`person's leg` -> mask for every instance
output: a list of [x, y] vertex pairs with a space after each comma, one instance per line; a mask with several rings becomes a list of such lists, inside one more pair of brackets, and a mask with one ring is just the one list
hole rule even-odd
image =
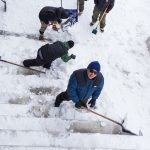
[[44, 22], [40, 20], [41, 24], [41, 27], [39, 31], [40, 33], [39, 40], [44, 40], [44, 36], [43, 35], [48, 25], [44, 23]]
[[57, 107], [59, 107], [62, 102], [65, 101], [69, 101], [70, 99], [68, 95], [67, 91], [63, 92], [61, 92], [61, 93], [57, 95], [54, 106]]
[[84, 0], [79, 0], [79, 15], [81, 15], [84, 9]]
[[23, 61], [23, 65], [26, 67], [35, 66], [41, 66], [45, 63], [44, 62], [41, 58], [39, 54], [39, 50], [36, 58], [37, 59], [28, 59]]
[[97, 21], [97, 19], [99, 15], [100, 11], [97, 7], [96, 4], [93, 11], [92, 20], [92, 22], [90, 24], [91, 26], [95, 24]]
[[[106, 14], [105, 14], [102, 19], [100, 23], [100, 28], [101, 32], [104, 32], [104, 28], [106, 25]], [[100, 12], [100, 15], [99, 20], [100, 20], [104, 12]]]
[[38, 64], [36, 60], [37, 59], [27, 59], [23, 61], [23, 65], [26, 67], [34, 66], [38, 66]]

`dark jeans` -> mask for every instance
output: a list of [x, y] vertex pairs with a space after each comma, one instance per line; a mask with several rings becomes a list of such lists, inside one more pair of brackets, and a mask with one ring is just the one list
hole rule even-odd
[[39, 54], [39, 50], [36, 58], [37, 59], [28, 59], [23, 61], [23, 63], [25, 67], [36, 66], [43, 66], [45, 68], [50, 69], [50, 68], [52, 61], [47, 62], [42, 58], [40, 57], [43, 57]]
[[61, 93], [57, 95], [55, 102], [55, 107], [59, 107], [60, 105], [63, 101], [67, 101], [72, 100], [68, 97], [70, 96], [68, 94], [66, 90], [65, 92], [61, 92]]

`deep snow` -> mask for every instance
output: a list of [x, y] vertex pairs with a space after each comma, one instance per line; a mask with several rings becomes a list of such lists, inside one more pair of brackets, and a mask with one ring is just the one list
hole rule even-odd
[[[94, 5], [93, 1], [88, 0], [85, 4], [85, 9], [83, 15], [79, 18], [79, 22], [67, 30], [71, 35], [71, 37], [61, 31], [57, 33], [47, 28], [45, 35], [52, 37], [54, 41], [57, 40], [67, 41], [71, 38], [76, 42], [75, 46], [68, 52], [74, 54], [78, 57], [65, 64], [60, 58], [53, 62], [51, 70], [46, 71], [46, 75], [38, 74], [27, 75], [29, 72], [20, 68], [0, 62], [0, 103], [14, 103], [21, 103], [30, 105], [49, 104], [53, 105], [56, 95], [60, 92], [66, 89], [69, 77], [74, 70], [86, 67], [92, 60], [98, 60], [101, 64], [102, 72], [105, 79], [105, 84], [101, 95], [97, 101], [97, 107], [96, 111], [112, 118], [120, 122], [125, 118], [125, 127], [137, 133], [141, 130], [144, 136], [150, 136], [150, 105], [149, 101], [150, 93], [150, 55], [146, 43], [146, 41], [150, 35], [150, 23], [149, 19], [150, 9], [149, 10], [150, 0], [144, 0], [142, 1], [138, 0], [134, 1], [128, 0], [116, 1], [114, 7], [107, 17], [107, 23], [104, 34], [98, 32], [97, 35], [92, 34], [93, 27], [89, 26]], [[47, 5], [60, 7], [60, 2], [56, 0], [42, 0], [44, 1], [30, 0], [7, 0], [8, 11], [5, 14], [2, 10], [2, 6], [0, 4], [0, 16], [1, 20], [0, 25], [0, 29], [20, 33], [32, 33], [37, 34], [40, 26], [38, 15], [41, 8]], [[0, 56], [6, 60], [21, 64], [24, 59], [35, 57], [38, 48], [47, 43], [32, 40], [22, 37], [5, 36], [0, 36]], [[48, 88], [52, 90], [50, 94], [37, 95], [31, 92], [31, 89], [36, 88]], [[66, 8], [75, 7], [75, 2], [64, 0], [63, 6]], [[63, 104], [65, 110], [61, 114], [65, 116], [65, 111], [68, 107], [74, 111], [74, 106], [72, 102]], [[99, 118], [91, 114], [92, 118], [99, 119]], [[45, 70], [42, 68], [36, 68], [37, 69]]]

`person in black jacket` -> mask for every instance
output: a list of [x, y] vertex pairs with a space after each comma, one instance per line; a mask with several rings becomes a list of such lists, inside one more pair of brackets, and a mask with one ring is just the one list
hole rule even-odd
[[106, 24], [106, 16], [108, 12], [109, 14], [109, 11], [113, 8], [115, 0], [94, 0], [95, 6], [93, 12], [92, 19], [92, 23], [91, 21], [90, 26], [93, 26], [97, 21], [98, 15], [99, 17], [99, 21], [102, 16], [105, 10], [106, 9], [107, 9], [100, 23], [100, 31], [103, 32], [104, 32], [104, 28]]
[[58, 41], [51, 44], [47, 44], [43, 46], [38, 50], [36, 59], [28, 59], [23, 61], [23, 65], [26, 67], [35, 66], [43, 66], [45, 68], [50, 69], [51, 63], [56, 59], [61, 57], [64, 62], [66, 62], [70, 60], [71, 59], [75, 59], [75, 55], [73, 55], [73, 54], [69, 56], [68, 54], [68, 50], [74, 46], [74, 42], [72, 41], [64, 42]]
[[67, 19], [69, 16], [69, 12], [63, 8], [61, 7], [56, 8], [56, 7], [47, 6], [43, 8], [42, 8], [40, 12], [39, 13], [39, 18], [41, 23], [41, 27], [39, 31], [40, 33], [39, 40], [44, 40], [44, 36], [43, 35], [46, 29], [49, 24], [55, 24], [55, 26], [53, 26], [54, 28], [52, 29], [56, 29], [56, 26], [57, 23], [60, 24], [62, 20], [60, 19]]

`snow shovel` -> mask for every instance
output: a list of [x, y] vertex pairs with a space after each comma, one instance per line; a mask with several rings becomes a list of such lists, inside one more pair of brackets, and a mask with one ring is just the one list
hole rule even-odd
[[138, 136], [138, 135], [126, 129], [125, 128], [123, 125], [124, 121], [124, 119], [122, 123], [120, 123], [112, 119], [98, 113], [88, 108], [84, 108], [86, 107], [83, 108], [90, 112], [104, 118], [120, 126], [121, 126], [123, 132], [128, 133], [128, 134]]
[[20, 67], [30, 70], [40, 73], [45, 73], [43, 74], [47, 73], [39, 70], [38, 70], [26, 67], [22, 65], [21, 65], [11, 62], [4, 60], [1, 59], [1, 55], [0, 57], [0, 61], [10, 64]]
[[106, 13], [107, 9], [109, 5], [110, 4], [108, 4], [101, 17], [95, 29], [92, 30], [93, 35], [94, 34], [97, 34], [97, 28], [101, 22], [103, 18]]

